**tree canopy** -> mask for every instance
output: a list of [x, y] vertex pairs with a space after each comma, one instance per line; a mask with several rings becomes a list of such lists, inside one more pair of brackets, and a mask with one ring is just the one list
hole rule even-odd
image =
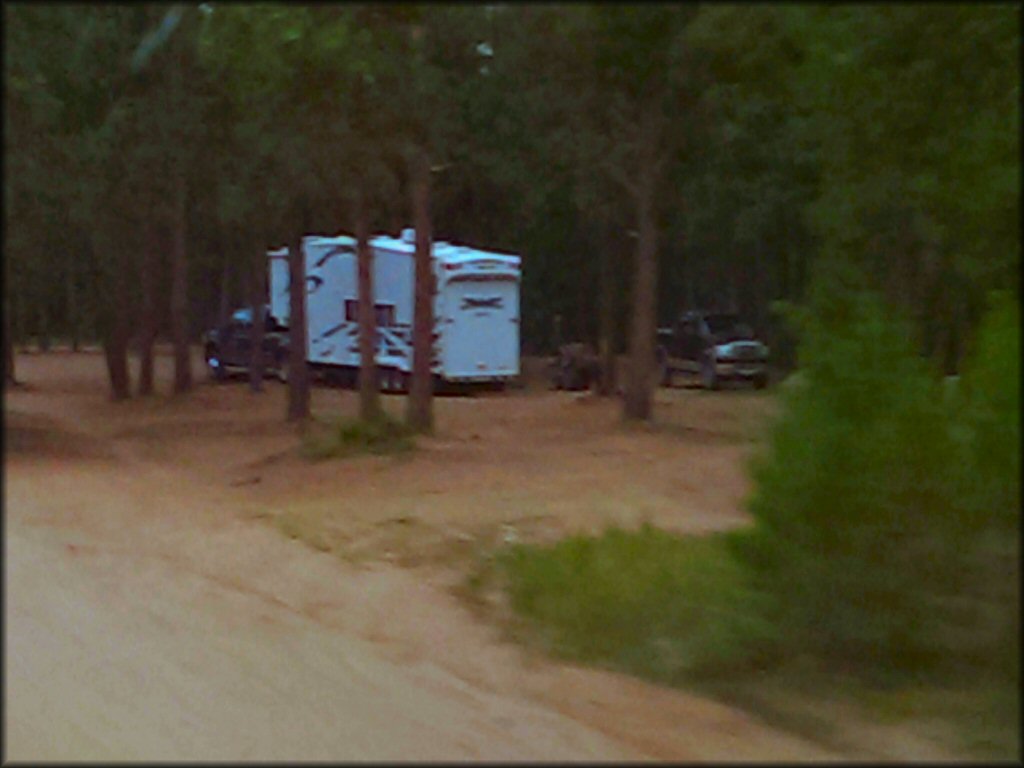
[[[420, 147], [431, 159], [435, 237], [523, 254], [522, 327], [524, 353], [552, 351], [555, 315], [563, 317], [562, 336], [597, 342], [603, 305], [614, 315], [605, 333], [616, 350], [625, 344], [634, 279], [639, 224], [636, 193], [649, 168], [655, 320], [665, 325], [687, 306], [733, 306], [748, 315], [785, 360], [788, 342], [774, 302], [801, 302], [814, 275], [842, 266], [858, 270], [910, 318], [920, 350], [948, 371], [957, 370], [991, 289], [1019, 285], [1019, 9], [1016, 5], [802, 6], [553, 6], [83, 5], [5, 4], [5, 207], [9, 320], [14, 338], [107, 337], [115, 324], [107, 298], [117, 281], [137, 279], [147, 220], [165, 240], [174, 215], [174, 167], [186, 177], [187, 333], [191, 339], [214, 318], [223, 293], [242, 304], [241, 277], [261, 268], [262, 250], [287, 242], [297, 227], [324, 232], [352, 231], [355, 194], [366, 195], [373, 229], [393, 231], [411, 223], [404, 185], [410, 149]], [[167, 334], [170, 309], [158, 291], [158, 332]]]

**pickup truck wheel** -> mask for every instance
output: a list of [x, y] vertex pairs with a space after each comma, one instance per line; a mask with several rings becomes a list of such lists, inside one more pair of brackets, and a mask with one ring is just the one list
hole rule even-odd
[[762, 373], [754, 377], [753, 382], [755, 388], [759, 390], [763, 389], [767, 386], [768, 382], [768, 377], [766, 373]]
[[709, 359], [705, 358], [701, 366], [701, 380], [704, 387], [709, 390], [716, 390], [720, 387], [717, 375], [715, 371], [713, 362]]
[[206, 350], [205, 359], [208, 375], [211, 380], [217, 382], [222, 382], [228, 377], [222, 363], [220, 360], [216, 349], [211, 347]]

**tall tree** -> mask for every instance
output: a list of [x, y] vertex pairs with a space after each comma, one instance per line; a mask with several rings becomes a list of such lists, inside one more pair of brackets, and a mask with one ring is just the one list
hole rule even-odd
[[364, 420], [372, 420], [380, 415], [378, 372], [375, 360], [378, 334], [374, 302], [373, 255], [369, 242], [369, 221], [365, 194], [357, 189], [354, 212], [358, 278], [358, 310], [360, 370], [358, 380], [359, 384], [360, 418]]
[[633, 203], [636, 226], [636, 248], [630, 338], [630, 363], [626, 384], [623, 413], [627, 420], [645, 420], [651, 418], [654, 377], [654, 346], [658, 269], [657, 259], [660, 191], [673, 153], [671, 141], [678, 135], [670, 129], [672, 117], [685, 121], [685, 114], [672, 112], [684, 102], [685, 50], [682, 33], [693, 14], [693, 9], [657, 5], [640, 9], [605, 6], [598, 9], [598, 74], [608, 88], [606, 120], [612, 140], [603, 168], [627, 191]]
[[625, 392], [624, 414], [627, 419], [651, 419], [656, 307], [657, 249], [656, 194], [662, 167], [659, 148], [665, 128], [659, 105], [652, 99], [642, 106], [639, 134], [640, 145], [636, 181], [628, 186], [635, 201], [638, 230], [630, 344], [630, 363]]
[[4, 311], [4, 330], [3, 337], [5, 364], [5, 376], [4, 381], [5, 385], [18, 383], [15, 374], [15, 343], [12, 333], [10, 302], [4, 302], [3, 313]]
[[415, 232], [415, 270], [413, 344], [413, 367], [405, 421], [415, 431], [427, 433], [433, 431], [433, 366], [435, 350], [433, 247], [433, 223], [431, 211], [431, 169], [434, 164], [444, 166], [458, 128], [454, 82], [468, 70], [464, 47], [453, 52], [446, 44], [462, 40], [465, 30], [464, 19], [457, 10], [448, 9], [428, 14], [417, 8], [405, 18], [397, 17], [399, 29], [403, 27], [408, 35], [396, 39], [394, 53], [399, 56], [405, 53], [404, 88], [400, 91], [408, 98], [409, 114], [404, 135], [411, 203]]
[[[174, 393], [184, 393], [192, 388], [192, 378], [188, 320], [188, 256], [187, 252], [188, 202], [188, 184], [189, 142], [194, 137], [190, 120], [191, 101], [188, 91], [189, 56], [192, 48], [193, 25], [189, 22], [176, 36], [171, 45], [170, 70], [167, 118], [173, 121], [174, 129], [171, 134], [173, 143], [170, 154], [171, 198], [171, 325], [174, 356]], [[191, 22], [192, 13], [184, 17]]]
[[432, 364], [434, 344], [434, 281], [432, 257], [433, 246], [432, 225], [430, 213], [430, 164], [425, 151], [414, 152], [411, 159], [409, 172], [415, 232], [415, 274], [413, 340], [413, 368], [407, 407], [406, 420], [410, 427], [419, 432], [430, 433], [434, 428], [432, 401], [433, 390], [432, 375]]
[[154, 346], [157, 327], [157, 271], [160, 263], [157, 224], [154, 220], [154, 213], [151, 207], [146, 212], [142, 226], [142, 258], [140, 286], [142, 294], [142, 314], [139, 332], [139, 342], [140, 358], [138, 392], [140, 396], [152, 395], [154, 391]]
[[309, 376], [306, 361], [307, 338], [306, 317], [306, 280], [304, 255], [302, 245], [302, 230], [291, 239], [289, 250], [289, 291], [290, 307], [289, 330], [290, 353], [289, 358], [289, 382], [287, 416], [288, 421], [303, 421], [310, 416], [310, 405]]
[[266, 299], [266, 239], [263, 235], [263, 227], [256, 227], [250, 236], [251, 244], [245, 259], [247, 283], [251, 310], [249, 376], [249, 387], [252, 392], [261, 392], [263, 388], [263, 379], [266, 362], [263, 347], [265, 331], [264, 322], [264, 310]]

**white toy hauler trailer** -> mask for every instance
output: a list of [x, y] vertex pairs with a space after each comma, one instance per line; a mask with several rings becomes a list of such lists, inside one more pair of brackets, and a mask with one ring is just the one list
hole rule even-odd
[[[519, 375], [519, 307], [520, 257], [435, 241], [432, 259], [436, 284], [434, 304], [434, 353], [431, 370], [439, 381], [453, 383], [503, 383]], [[344, 235], [333, 237], [309, 236], [303, 239], [307, 284], [307, 360], [314, 369], [335, 380], [353, 384], [360, 364], [358, 337], [358, 274], [355, 238]], [[406, 391], [413, 367], [412, 338], [415, 277], [415, 240], [413, 230], [404, 230], [400, 239], [382, 235], [372, 238], [374, 297], [378, 334], [376, 358], [383, 390]], [[268, 252], [271, 293], [271, 312], [281, 323], [287, 311], [273, 300], [279, 295], [287, 303], [287, 271], [276, 266], [281, 257], [287, 258], [287, 249]]]

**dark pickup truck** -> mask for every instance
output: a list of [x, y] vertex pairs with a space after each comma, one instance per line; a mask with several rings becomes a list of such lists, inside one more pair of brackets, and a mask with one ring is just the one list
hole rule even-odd
[[[243, 308], [234, 312], [228, 322], [205, 333], [203, 338], [204, 356], [210, 376], [216, 380], [223, 380], [233, 374], [247, 372], [250, 364], [252, 331], [252, 308]], [[263, 360], [265, 374], [275, 376], [282, 381], [287, 381], [289, 338], [288, 329], [278, 323], [270, 314], [269, 307], [263, 306], [264, 333], [262, 347], [264, 355]]]
[[768, 347], [755, 337], [749, 325], [743, 322], [737, 314], [688, 311], [680, 316], [672, 327], [658, 329], [657, 351], [661, 385], [672, 386], [676, 376], [699, 377], [704, 387], [715, 390], [723, 380], [749, 381], [758, 389], [765, 387], [768, 382]]

